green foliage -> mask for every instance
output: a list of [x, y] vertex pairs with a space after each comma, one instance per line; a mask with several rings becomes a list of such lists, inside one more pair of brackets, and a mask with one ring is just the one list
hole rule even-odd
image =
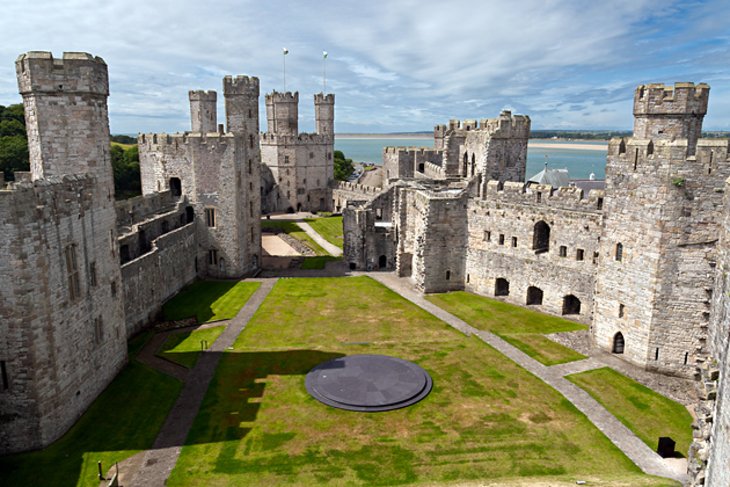
[[132, 136], [122, 135], [112, 135], [111, 134], [110, 139], [112, 142], [116, 142], [121, 144], [130, 145], [136, 145], [137, 143], [137, 138]]
[[5, 107], [0, 104], [0, 170], [4, 171], [5, 180], [12, 180], [14, 171], [29, 171], [29, 157], [24, 118], [24, 109], [22, 104], [15, 104]]
[[176, 380], [135, 362], [128, 364], [71, 429], [60, 439], [47, 448], [36, 452], [0, 457], [0, 486], [29, 486], [33, 485], [98, 487], [99, 483], [97, 475], [97, 461], [101, 461], [105, 470], [140, 451], [151, 447], [167, 415], [179, 393], [182, 385]]
[[354, 168], [352, 159], [346, 158], [343, 152], [339, 150], [334, 150], [334, 176], [336, 180], [346, 181], [353, 172]]
[[124, 199], [136, 196], [141, 194], [141, 181], [139, 163], [138, 145], [134, 145], [126, 149], [120, 145], [116, 144], [111, 144], [111, 159], [114, 176], [116, 199]]
[[656, 450], [659, 436], [670, 436], [676, 443], [676, 452], [683, 456], [687, 454], [692, 438], [692, 417], [684, 406], [659, 394], [610, 368], [602, 368], [567, 376], [566, 378], [585, 390], [641, 439], [651, 450]]
[[195, 317], [199, 323], [215, 321], [233, 318], [240, 310], [260, 285], [258, 282], [212, 281], [198, 281], [186, 287], [179, 293], [163, 305], [163, 314], [166, 320], [178, 320]]
[[674, 177], [676, 178], [672, 178], [672, 184], [676, 187], [680, 188], [684, 187], [686, 182], [685, 178], [679, 177]]

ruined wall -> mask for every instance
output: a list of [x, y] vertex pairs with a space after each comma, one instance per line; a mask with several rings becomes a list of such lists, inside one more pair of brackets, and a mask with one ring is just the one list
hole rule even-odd
[[164, 302], [174, 296], [186, 285], [193, 281], [197, 274], [196, 252], [197, 248], [195, 222], [191, 222], [162, 235], [152, 241], [150, 251], [122, 265], [121, 269], [124, 297], [124, 306], [127, 336], [131, 337], [157, 316]]
[[394, 191], [382, 191], [369, 201], [350, 201], [343, 211], [344, 250], [345, 260], [351, 270], [394, 270], [396, 263], [395, 245], [397, 240], [397, 235], [394, 229], [392, 211]]
[[342, 212], [347, 205], [349, 201], [370, 201], [379, 193], [383, 191], [383, 189], [360, 184], [340, 181], [335, 181], [332, 185], [332, 208], [334, 212]]
[[[469, 199], [468, 216], [468, 236], [465, 285], [467, 290], [489, 296], [499, 296], [508, 301], [523, 305], [528, 304], [528, 287], [535, 287], [543, 291], [541, 310], [560, 315], [565, 314], [585, 322], [590, 322], [599, 243], [603, 218], [601, 209], [603, 193], [596, 190], [585, 196], [578, 188], [561, 188], [556, 190], [549, 186], [535, 186], [528, 189], [521, 183], [504, 183], [502, 190], [498, 181], [489, 181], [484, 199], [476, 198]], [[535, 234], [537, 222], [544, 222], [549, 230], [548, 249], [536, 248]], [[508, 288], [497, 286], [497, 278], [506, 281]], [[578, 298], [578, 303], [567, 296]]]

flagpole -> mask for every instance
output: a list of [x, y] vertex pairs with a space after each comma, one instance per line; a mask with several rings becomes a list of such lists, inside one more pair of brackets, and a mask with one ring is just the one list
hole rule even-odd
[[284, 88], [284, 92], [286, 92], [286, 56], [289, 52], [287, 48], [283, 48], [282, 50], [283, 54], [283, 74]]
[[326, 93], [326, 58], [327, 60], [328, 55], [327, 51], [323, 51], [323, 93], [327, 94]]

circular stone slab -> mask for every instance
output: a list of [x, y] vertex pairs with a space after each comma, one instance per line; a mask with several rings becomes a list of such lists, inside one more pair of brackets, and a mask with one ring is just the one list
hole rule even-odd
[[319, 364], [307, 374], [305, 383], [308, 391], [314, 398], [325, 404], [342, 409], [364, 412], [386, 411], [406, 407], [418, 402], [429, 394], [432, 388], [432, 379], [426, 371], [414, 363], [390, 356], [369, 354], [367, 355], [350, 355]]

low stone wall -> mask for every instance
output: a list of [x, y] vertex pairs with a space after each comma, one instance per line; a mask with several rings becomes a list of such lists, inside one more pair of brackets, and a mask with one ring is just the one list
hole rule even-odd
[[161, 236], [152, 242], [152, 251], [123, 265], [121, 269], [124, 294], [124, 305], [127, 336], [130, 337], [139, 331], [158, 314], [163, 303], [174, 295], [187, 284], [193, 281], [197, 274], [196, 252], [197, 244], [194, 221]]

